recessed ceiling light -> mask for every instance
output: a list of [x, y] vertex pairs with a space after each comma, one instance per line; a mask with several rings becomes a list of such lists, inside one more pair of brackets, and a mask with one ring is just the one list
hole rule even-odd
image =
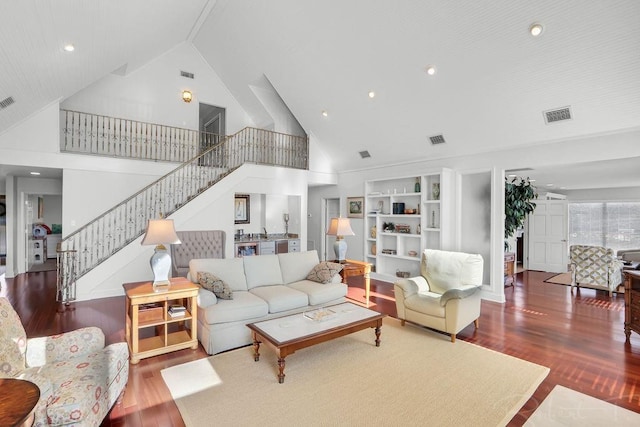
[[75, 49], [74, 45], [72, 44], [65, 44], [63, 48], [66, 52], [73, 52]]
[[529, 31], [532, 36], [536, 37], [542, 34], [544, 28], [543, 28], [542, 24], [537, 23], [533, 23], [529, 28]]
[[518, 175], [513, 174], [509, 174], [508, 177], [510, 178], [514, 178]]
[[323, 117], [327, 117], [328, 116], [328, 112], [325, 110], [324, 109], [321, 113]]
[[537, 180], [533, 179], [529, 179], [530, 182], [534, 182]]
[[29, 173], [32, 175], [37, 175], [35, 176], [40, 175], [42, 174], [39, 172], [33, 171]]
[[369, 91], [368, 94], [369, 98], [374, 98], [375, 96], [375, 92], [373, 91]]
[[436, 68], [434, 65], [430, 65], [426, 67], [425, 66], [425, 70], [428, 75], [432, 76], [436, 74]]
[[552, 183], [548, 184], [547, 183], [547, 187], [552, 187], [555, 185]]

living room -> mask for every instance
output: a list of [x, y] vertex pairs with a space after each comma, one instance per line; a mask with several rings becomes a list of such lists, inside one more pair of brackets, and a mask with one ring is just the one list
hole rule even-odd
[[[455, 230], [452, 249], [483, 252], [486, 260], [483, 296], [486, 301], [507, 302], [503, 281], [503, 182], [506, 171], [550, 168], [640, 158], [638, 84], [633, 75], [637, 34], [633, 20], [637, 7], [631, 2], [618, 2], [606, 12], [595, 6], [574, 7], [542, 1], [518, 8], [505, 2], [437, 10], [443, 15], [469, 17], [447, 25], [438, 23], [426, 6], [389, 5], [331, 5], [302, 7], [284, 3], [270, 8], [246, 2], [203, 1], [180, 10], [176, 4], [157, 9], [162, 18], [150, 28], [151, 35], [139, 35], [135, 23], [112, 18], [110, 29], [122, 27], [123, 35], [88, 32], [78, 36], [76, 53], [59, 52], [56, 60], [68, 76], [60, 87], [50, 81], [47, 88], [57, 93], [17, 92], [20, 73], [4, 68], [2, 74], [13, 78], [0, 97], [14, 96], [16, 102], [0, 114], [0, 163], [63, 171], [63, 232], [67, 234], [175, 167], [172, 163], [137, 161], [60, 153], [60, 108], [186, 128], [197, 128], [199, 101], [226, 108], [228, 134], [250, 125], [289, 134], [294, 119], [309, 133], [309, 171], [292, 172], [251, 165], [196, 202], [198, 206], [175, 216], [177, 229], [221, 229], [233, 236], [232, 210], [235, 193], [276, 194], [300, 197], [300, 237], [304, 250], [323, 241], [322, 200], [337, 198], [346, 217], [346, 197], [364, 197], [366, 181], [419, 176], [451, 169], [460, 178], [454, 193], [459, 200], [449, 219]], [[151, 249], [135, 245], [77, 283], [80, 300], [122, 296], [122, 283], [149, 279], [148, 259]], [[612, 190], [577, 187], [566, 192], [577, 200], [636, 199], [640, 184], [626, 179]], [[38, 27], [52, 25], [46, 18], [16, 6], [3, 15], [21, 17], [24, 29], [3, 29], [3, 40], [38, 38]], [[349, 258], [364, 260], [368, 230], [362, 218], [350, 220], [355, 236], [347, 237]], [[24, 271], [18, 248], [16, 226], [7, 225], [10, 253], [7, 278], [18, 278]], [[4, 190], [10, 221], [18, 216], [19, 188], [25, 177], [12, 174]], [[572, 105], [574, 117], [568, 122], [545, 124], [542, 111]], [[485, 203], [466, 204], [476, 177], [488, 191]], [[475, 233], [468, 226], [480, 208], [489, 212], [488, 227]], [[84, 56], [95, 37], [105, 39], [94, 51], [109, 52], [112, 56]], [[32, 51], [33, 63], [43, 63], [50, 45], [45, 44]], [[546, 24], [540, 38], [534, 38], [527, 30], [534, 21]], [[64, 16], [79, 16], [80, 12], [67, 5], [50, 7]], [[325, 53], [326, 21], [337, 23]], [[142, 16], [151, 4], [138, 2], [129, 14]], [[72, 37], [54, 26], [55, 44]], [[447, 143], [432, 146], [428, 138], [443, 134]], [[179, 95], [188, 88], [195, 99], [186, 104]], [[597, 35], [590, 32], [601, 24], [613, 29]], [[179, 76], [182, 69], [196, 75], [192, 81]], [[24, 55], [3, 47], [8, 59]], [[131, 51], [116, 52], [115, 46], [131, 44]], [[364, 35], [355, 36], [351, 22], [356, 22]], [[434, 63], [438, 69], [433, 75], [422, 69]], [[438, 52], [430, 38], [452, 53]], [[479, 247], [470, 245], [470, 233], [476, 236]], [[224, 47], [209, 40], [232, 40]], [[282, 34], [301, 34], [296, 45], [293, 38]], [[371, 158], [360, 158], [360, 151], [369, 151]], [[487, 19], [484, 24], [474, 17], [474, 12]], [[399, 38], [392, 39], [391, 21]]]

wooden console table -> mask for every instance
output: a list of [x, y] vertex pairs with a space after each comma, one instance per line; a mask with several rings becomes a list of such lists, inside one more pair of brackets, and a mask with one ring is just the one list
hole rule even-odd
[[509, 252], [504, 254], [504, 287], [511, 286], [515, 286], [516, 282], [515, 269], [515, 262], [516, 258], [515, 253]]
[[[152, 282], [140, 282], [124, 284], [126, 309], [125, 316], [126, 325], [125, 330], [126, 340], [129, 346], [131, 364], [137, 364], [141, 359], [187, 348], [197, 349], [198, 345], [197, 332], [197, 297], [199, 287], [185, 278], [171, 278], [169, 289], [154, 293]], [[176, 317], [170, 317], [168, 310], [172, 304], [184, 304], [187, 310], [184, 316]], [[140, 330], [145, 328], [155, 328], [155, 335], [147, 338], [140, 338]], [[144, 310], [140, 309], [141, 304], [154, 304], [157, 306]], [[184, 324], [185, 320], [191, 320], [189, 330]]]
[[633, 331], [640, 334], [640, 271], [636, 270], [624, 270], [624, 286], [625, 290], [624, 294], [625, 304], [625, 321], [624, 326], [626, 339], [629, 343], [631, 331]]
[[[343, 283], [348, 284], [347, 277], [356, 276], [364, 276], [365, 292], [365, 299], [366, 307], [369, 307], [370, 289], [370, 275], [372, 264], [367, 262], [347, 259], [344, 263], [340, 264], [344, 267], [340, 273]], [[337, 263], [339, 261], [331, 261]]]

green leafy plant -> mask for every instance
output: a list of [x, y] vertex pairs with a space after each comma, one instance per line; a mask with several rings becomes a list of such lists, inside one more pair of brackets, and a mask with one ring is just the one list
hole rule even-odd
[[526, 216], [535, 210], [536, 204], [531, 201], [537, 198], [536, 188], [530, 181], [528, 177], [526, 178], [514, 177], [510, 179], [506, 177], [505, 182], [505, 250], [509, 250], [509, 246], [506, 240], [510, 238], [516, 231], [523, 226]]

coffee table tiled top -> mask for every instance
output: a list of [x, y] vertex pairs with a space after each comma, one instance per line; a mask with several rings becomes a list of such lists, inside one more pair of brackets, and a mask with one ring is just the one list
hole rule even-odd
[[260, 344], [265, 343], [274, 349], [278, 357], [278, 365], [279, 371], [278, 378], [279, 384], [284, 382], [285, 357], [298, 350], [318, 344], [368, 328], [373, 328], [375, 335], [375, 347], [380, 346], [380, 340], [382, 321], [385, 315], [352, 303], [347, 302], [323, 308], [246, 325], [251, 329], [254, 343], [254, 360], [259, 362], [260, 354]]
[[254, 323], [254, 327], [258, 328], [263, 336], [268, 335], [271, 340], [278, 344], [282, 344], [288, 341], [295, 340], [323, 332], [329, 329], [367, 319], [374, 317], [380, 317], [380, 313], [374, 311], [351, 303], [347, 302], [341, 304], [330, 306], [320, 310], [325, 310], [335, 313], [325, 316], [325, 320], [312, 320], [305, 315], [305, 313], [296, 314]]

